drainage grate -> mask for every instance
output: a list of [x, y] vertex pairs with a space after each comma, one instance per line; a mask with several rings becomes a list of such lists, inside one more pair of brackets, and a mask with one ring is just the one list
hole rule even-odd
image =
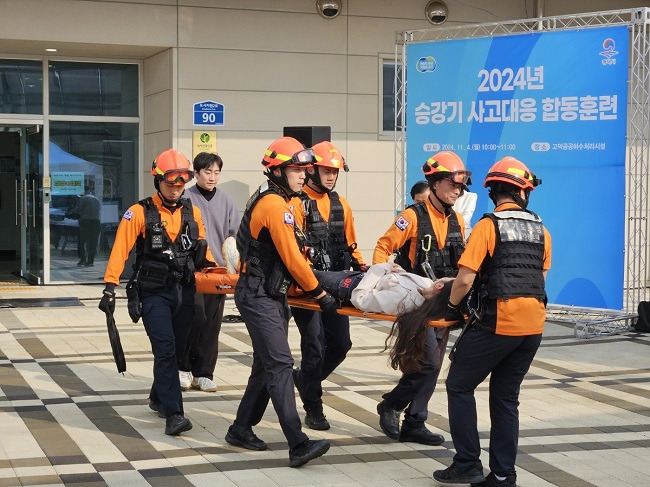
[[43, 307], [60, 307], [79, 306], [83, 306], [83, 303], [76, 297], [62, 297], [58, 298], [26, 298], [4, 299], [0, 299], [0, 308], [20, 308]]

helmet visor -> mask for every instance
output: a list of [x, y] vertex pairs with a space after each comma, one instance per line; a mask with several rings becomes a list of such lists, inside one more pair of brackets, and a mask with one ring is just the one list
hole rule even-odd
[[288, 162], [288, 165], [300, 166], [304, 166], [311, 165], [317, 161], [316, 156], [311, 148], [307, 148], [298, 152], [296, 152]]
[[168, 171], [163, 174], [163, 181], [168, 184], [187, 183], [194, 177], [192, 171], [186, 170], [174, 170], [172, 171]]
[[467, 185], [471, 184], [471, 171], [456, 171], [448, 174], [449, 175], [444, 175], [452, 180], [452, 182], [459, 184]]

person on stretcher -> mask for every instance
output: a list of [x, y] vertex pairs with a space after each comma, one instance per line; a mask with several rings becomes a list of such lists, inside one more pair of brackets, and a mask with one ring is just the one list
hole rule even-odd
[[398, 265], [393, 263], [383, 263], [370, 266], [367, 272], [347, 271], [313, 271], [322, 287], [334, 297], [344, 304], [349, 304], [365, 312], [372, 313], [381, 313], [391, 315], [402, 315], [407, 312], [420, 308], [443, 288], [444, 283], [454, 279], [446, 278], [435, 281], [407, 272]]

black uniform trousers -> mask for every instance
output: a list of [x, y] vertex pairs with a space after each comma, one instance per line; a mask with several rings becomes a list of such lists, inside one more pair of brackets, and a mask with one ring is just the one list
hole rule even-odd
[[242, 273], [235, 288], [235, 302], [248, 330], [253, 345], [253, 361], [251, 373], [232, 427], [236, 433], [242, 434], [260, 422], [266, 409], [270, 397], [289, 447], [293, 448], [309, 438], [301, 429], [301, 423], [296, 407], [292, 372], [293, 360], [288, 341], [288, 330], [289, 308], [285, 297], [279, 300], [269, 297], [264, 289], [264, 278]]
[[222, 294], [196, 294], [194, 305], [194, 317], [187, 340], [185, 353], [180, 357], [179, 370], [191, 372], [194, 377], [206, 377], [212, 380], [218, 356], [219, 337], [223, 316], [226, 295]]
[[100, 219], [79, 219], [79, 258], [87, 263], [92, 264], [96, 255], [98, 242], [101, 229]]
[[480, 461], [480, 447], [477, 426], [477, 414], [474, 390], [491, 374], [489, 389], [489, 401], [491, 425], [489, 449], [489, 467], [492, 472], [500, 476], [515, 474], [515, 463], [518, 445], [519, 425], [518, 411], [520, 386], [541, 343], [542, 335], [514, 336], [497, 335], [491, 332], [473, 326], [466, 333], [457, 347], [446, 382], [448, 403], [450, 430], [456, 451], [454, 461], [460, 469], [470, 468]]
[[404, 421], [414, 427], [419, 427], [425, 422], [428, 416], [428, 404], [435, 389], [437, 379], [443, 362], [450, 329], [428, 327], [426, 337], [424, 354], [421, 366], [417, 371], [407, 374], [403, 374], [395, 388], [382, 396], [391, 408], [398, 410], [406, 409]]
[[175, 283], [170, 286], [159, 291], [152, 292], [142, 291], [141, 296], [143, 323], [151, 344], [154, 359], [153, 374], [153, 382], [150, 392], [150, 398], [168, 418], [176, 413], [184, 414], [179, 378], [177, 357], [183, 353], [193, 317], [195, 288], [193, 284], [181, 284]]
[[352, 346], [350, 335], [350, 328], [349, 317], [336, 314], [325, 314], [315, 311], [292, 307], [291, 311], [301, 335], [301, 355], [302, 399], [306, 408], [322, 404], [322, 382], [342, 363]]

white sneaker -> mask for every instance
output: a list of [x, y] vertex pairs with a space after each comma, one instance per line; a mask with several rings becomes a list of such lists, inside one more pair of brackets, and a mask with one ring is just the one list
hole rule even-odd
[[181, 371], [179, 371], [180, 386], [182, 391], [185, 391], [189, 389], [193, 379], [192, 374], [191, 372]]
[[210, 379], [206, 377], [194, 377], [191, 383], [191, 388], [198, 389], [204, 392], [216, 392], [217, 388], [216, 384]]

